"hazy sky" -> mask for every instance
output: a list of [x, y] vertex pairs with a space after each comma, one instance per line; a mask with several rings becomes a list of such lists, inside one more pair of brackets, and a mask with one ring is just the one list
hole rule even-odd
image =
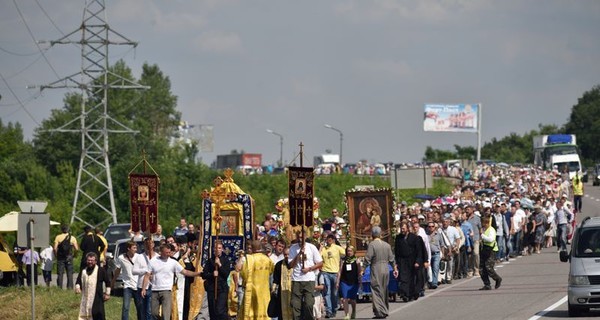
[[[123, 59], [139, 79], [142, 63], [156, 64], [172, 82], [172, 91], [178, 98], [178, 109], [190, 124], [214, 124], [214, 152], [202, 154], [203, 162], [209, 164], [220, 154], [225, 154], [234, 149], [263, 154], [263, 164], [275, 163], [279, 158], [279, 138], [265, 131], [270, 128], [284, 136], [283, 157], [286, 163], [292, 160], [301, 141], [305, 146], [305, 164], [311, 164], [313, 156], [329, 150], [339, 152], [339, 134], [323, 126], [328, 123], [344, 132], [343, 160], [350, 163], [360, 160], [406, 162], [418, 161], [423, 157], [426, 146], [453, 150], [453, 144], [477, 146], [476, 134], [423, 132], [423, 109], [425, 103], [482, 103], [482, 142], [514, 133], [521, 134], [536, 128], [538, 123], [564, 125], [577, 98], [600, 82], [600, 1], [551, 1], [499, 0], [407, 1], [217, 0], [107, 0], [107, 20], [114, 30], [140, 44], [135, 51], [111, 47], [109, 62]], [[45, 84], [78, 72], [81, 67], [80, 49], [74, 45], [58, 45], [48, 49], [48, 44], [40, 44], [41, 54], [34, 40], [56, 40], [73, 31], [82, 23], [84, 1], [30, 0], [0, 1], [0, 115], [3, 122], [20, 122], [29, 140], [35, 127], [56, 108], [60, 108], [66, 91], [26, 89], [26, 85]], [[79, 40], [78, 33], [70, 39]]]

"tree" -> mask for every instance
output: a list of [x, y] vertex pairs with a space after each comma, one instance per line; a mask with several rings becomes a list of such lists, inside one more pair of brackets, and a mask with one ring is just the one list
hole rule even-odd
[[572, 111], [568, 120], [564, 127], [564, 132], [570, 134], [575, 134], [582, 158], [587, 159], [592, 161], [596, 161], [600, 159], [600, 148], [597, 143], [600, 139], [600, 84], [590, 90], [584, 93], [582, 97], [578, 99], [578, 103], [572, 107]]

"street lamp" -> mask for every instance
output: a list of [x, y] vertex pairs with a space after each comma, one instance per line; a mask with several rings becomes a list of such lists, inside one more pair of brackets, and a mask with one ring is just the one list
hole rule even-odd
[[283, 165], [283, 161], [282, 157], [283, 153], [283, 136], [280, 134], [270, 129], [267, 129], [266, 132], [270, 133], [279, 137], [280, 141], [280, 156], [278, 164], [278, 167], [282, 167]]
[[340, 164], [340, 168], [342, 165], [342, 153], [343, 139], [343, 135], [342, 131], [328, 124], [324, 124], [324, 127], [335, 131], [339, 133], [340, 137], [340, 160], [339, 158]]

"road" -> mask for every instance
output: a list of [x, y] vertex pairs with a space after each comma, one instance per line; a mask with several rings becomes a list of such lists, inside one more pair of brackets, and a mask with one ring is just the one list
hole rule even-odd
[[[406, 303], [402, 302], [391, 302], [389, 319], [442, 319], [446, 320], [457, 319], [545, 319], [568, 318], [566, 294], [569, 264], [560, 262], [556, 247], [543, 249], [542, 253], [529, 256], [519, 257], [497, 265], [497, 271], [503, 278], [502, 286], [498, 290], [484, 291], [477, 290], [482, 286], [481, 278], [477, 277], [453, 281], [451, 285], [443, 285], [435, 290], [427, 290], [425, 296], [416, 301]], [[585, 189], [586, 196], [583, 201], [582, 214], [578, 215], [577, 220], [581, 221], [585, 216], [596, 216], [600, 211], [600, 187], [594, 187], [589, 183]], [[370, 303], [359, 303], [358, 308], [357, 319], [371, 319], [373, 315]], [[600, 316], [600, 308], [587, 314], [582, 319]], [[338, 311], [337, 318], [343, 318], [343, 312]]]

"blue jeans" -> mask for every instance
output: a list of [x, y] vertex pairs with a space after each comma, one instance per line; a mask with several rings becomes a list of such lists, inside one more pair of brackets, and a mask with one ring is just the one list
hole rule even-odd
[[438, 283], [438, 279], [440, 262], [441, 259], [440, 252], [436, 252], [436, 253], [432, 252], [431, 255], [431, 260], [432, 278], [431, 285], [435, 287], [437, 287]]
[[63, 277], [66, 269], [67, 283], [67, 289], [73, 289], [73, 263], [72, 259], [67, 259], [65, 260], [58, 260], [57, 263], [57, 286], [61, 288], [62, 290], [63, 286]]
[[507, 247], [505, 257], [507, 257], [511, 254], [514, 254], [514, 250], [513, 248], [512, 241], [513, 235], [509, 235], [508, 240], [507, 238], [506, 245]]
[[338, 305], [337, 303], [338, 301], [336, 285], [337, 274], [333, 273], [323, 272], [326, 290], [325, 293], [325, 299], [326, 315], [332, 316], [336, 314]]
[[566, 245], [567, 243], [567, 224], [559, 224], [557, 227], [557, 236], [558, 246], [561, 251], [566, 251], [567, 249]]
[[129, 320], [129, 314], [131, 299], [134, 298], [134, 305], [136, 309], [137, 319], [142, 320], [142, 311], [141, 294], [137, 294], [137, 290], [130, 288], [123, 288], [123, 302], [121, 318], [123, 320]]
[[151, 303], [152, 292], [152, 288], [150, 287], [146, 290], [146, 294], [145, 298], [141, 296], [141, 288], [139, 288], [135, 292], [135, 293], [138, 297], [141, 306], [139, 314], [143, 315], [140, 319], [138, 316], [138, 319], [147, 320], [152, 320]]
[[496, 239], [498, 247], [498, 251], [496, 254], [496, 259], [503, 259], [505, 256], [505, 239], [504, 235], [497, 235]]

